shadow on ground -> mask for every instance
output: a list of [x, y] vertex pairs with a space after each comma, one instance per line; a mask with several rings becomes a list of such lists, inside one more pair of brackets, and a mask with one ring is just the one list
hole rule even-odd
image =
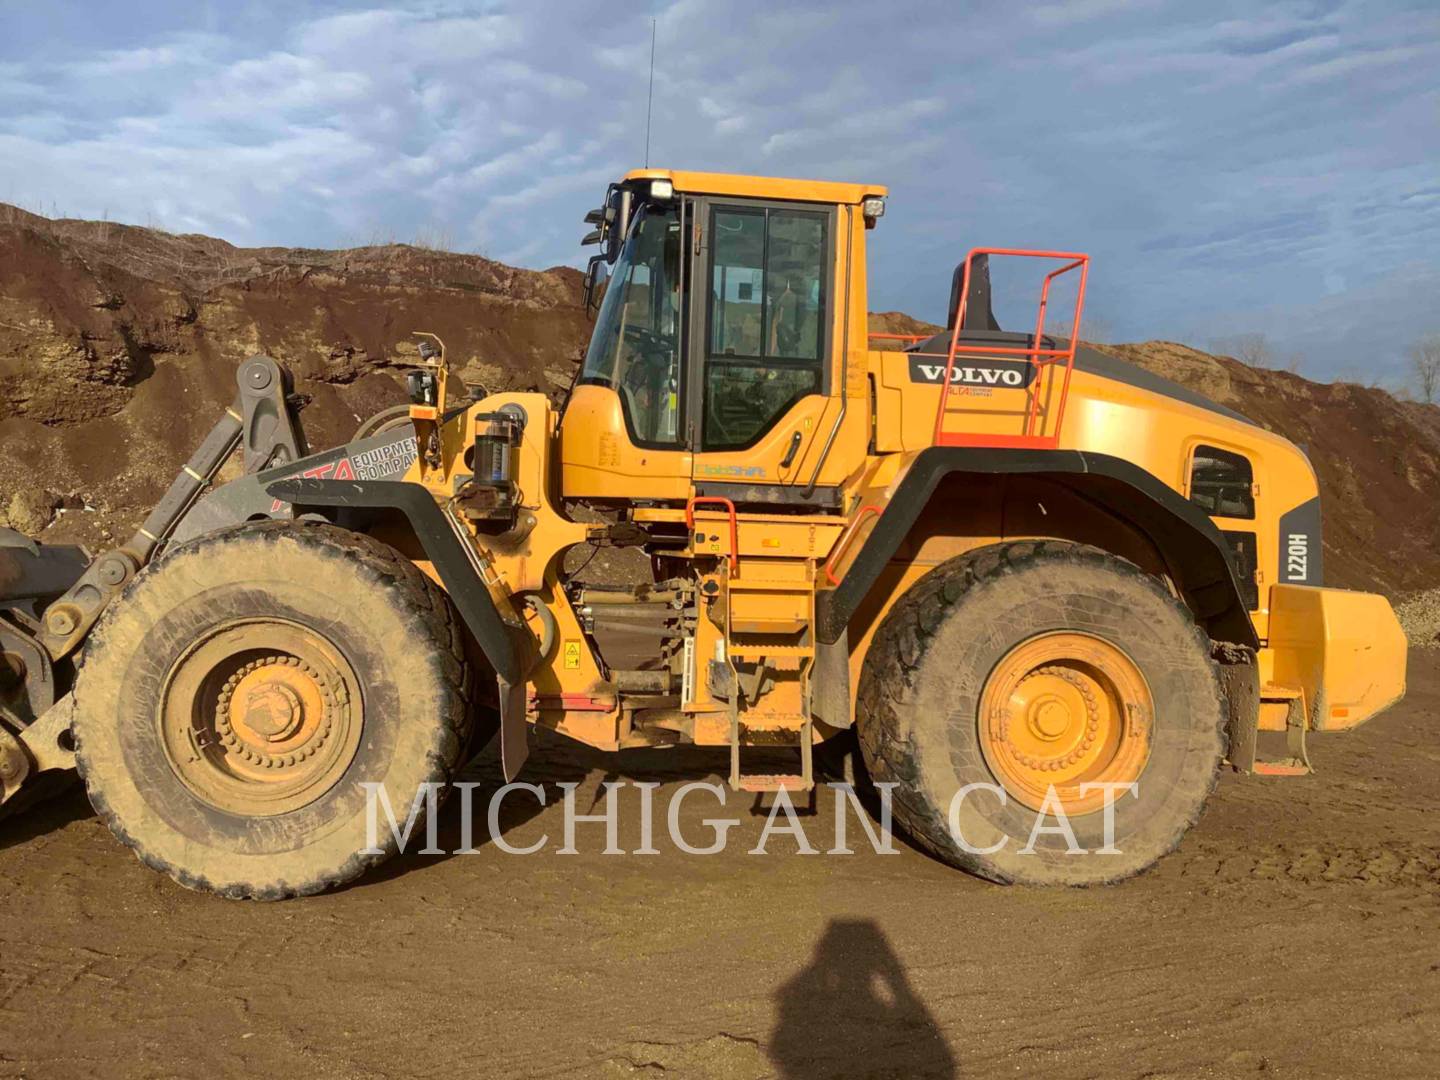
[[823, 1077], [881, 1076], [943, 1078], [958, 1076], [956, 1062], [935, 1019], [915, 993], [900, 962], [876, 922], [866, 919], [832, 920], [817, 943], [809, 965], [776, 993], [776, 1020], [768, 1045], [769, 1055], [780, 1076], [790, 1080], [812, 1080]]
[[73, 773], [46, 773], [39, 776], [39, 780], [0, 810], [0, 850], [23, 845], [49, 833], [62, 829], [73, 822], [95, 816], [82, 787]]

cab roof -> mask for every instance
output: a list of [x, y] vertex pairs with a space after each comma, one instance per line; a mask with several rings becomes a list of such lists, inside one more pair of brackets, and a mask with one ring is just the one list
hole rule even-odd
[[631, 170], [623, 177], [626, 183], [651, 180], [669, 180], [677, 192], [698, 195], [711, 195], [858, 205], [866, 196], [888, 196], [888, 188], [883, 185], [836, 182], [651, 168]]

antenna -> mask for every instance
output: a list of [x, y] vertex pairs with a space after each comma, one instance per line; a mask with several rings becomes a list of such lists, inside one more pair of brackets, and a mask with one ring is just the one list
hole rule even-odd
[[653, 101], [654, 67], [655, 63], [656, 19], [652, 17], [652, 44], [650, 57], [649, 84], [647, 100], [646, 133], [644, 163], [647, 168], [649, 164], [651, 135], [651, 121]]

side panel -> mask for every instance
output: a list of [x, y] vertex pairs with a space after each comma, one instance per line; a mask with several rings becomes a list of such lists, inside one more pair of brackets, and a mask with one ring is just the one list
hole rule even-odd
[[559, 443], [562, 491], [566, 498], [685, 500], [690, 494], [692, 457], [687, 449], [659, 450], [634, 446], [629, 439], [619, 394], [607, 387], [581, 384], [574, 388], [560, 422]]
[[1322, 586], [1323, 582], [1321, 516], [1320, 501], [1318, 496], [1285, 513], [1280, 517], [1277, 544], [1279, 555], [1279, 581], [1286, 585]]

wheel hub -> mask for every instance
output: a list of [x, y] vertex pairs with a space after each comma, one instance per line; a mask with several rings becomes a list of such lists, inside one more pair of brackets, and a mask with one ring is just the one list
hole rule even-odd
[[1036, 738], [1047, 741], [1054, 741], [1062, 735], [1070, 724], [1069, 711], [1063, 701], [1054, 695], [1047, 695], [1041, 699], [1031, 703], [1027, 713], [1027, 722], [1032, 733]]
[[244, 761], [271, 771], [302, 763], [323, 748], [333, 726], [336, 701], [320, 670], [294, 656], [274, 654], [246, 663], [226, 680], [216, 700], [215, 727], [222, 744]]
[[299, 696], [285, 684], [278, 682], [268, 682], [250, 690], [241, 705], [242, 723], [244, 727], [257, 732], [270, 742], [282, 741], [297, 729], [303, 721], [304, 713]]
[[988, 766], [1010, 795], [1031, 809], [1040, 809], [1053, 788], [1067, 814], [1084, 814], [1103, 807], [1105, 790], [1084, 785], [1136, 782], [1148, 759], [1153, 708], [1148, 688], [1133, 661], [1115, 645], [1083, 633], [1046, 634], [1017, 646], [995, 667], [982, 692], [980, 715], [981, 745]]
[[252, 815], [283, 813], [318, 798], [342, 776], [358, 745], [361, 716], [350, 704], [357, 700], [354, 671], [331, 644], [309, 629], [276, 620], [255, 620], [216, 631], [172, 666], [161, 710], [162, 733], [175, 771], [192, 790], [221, 809]]

